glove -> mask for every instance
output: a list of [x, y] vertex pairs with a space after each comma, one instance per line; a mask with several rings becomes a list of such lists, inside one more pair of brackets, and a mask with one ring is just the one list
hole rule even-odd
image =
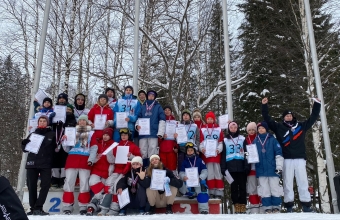
[[54, 112], [52, 112], [49, 116], [50, 119], [54, 117], [55, 117], [56, 113]]
[[206, 180], [200, 180], [200, 184], [202, 185], [206, 185]]
[[200, 182], [201, 188], [201, 192], [207, 192], [208, 187], [206, 183], [206, 180], [201, 180]]
[[282, 170], [275, 170], [275, 173], [280, 176], [282, 176]]
[[170, 178], [166, 176], [164, 179], [164, 183], [169, 183], [170, 182]]
[[31, 141], [29, 139], [26, 139], [22, 140], [22, 145], [26, 145]]

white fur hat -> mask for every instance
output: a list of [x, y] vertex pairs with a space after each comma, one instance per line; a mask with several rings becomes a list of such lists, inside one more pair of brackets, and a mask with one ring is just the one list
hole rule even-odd
[[141, 157], [140, 156], [136, 156], [131, 160], [131, 164], [137, 162], [141, 164], [142, 165], [143, 165], [143, 161]]
[[150, 157], [150, 162], [151, 162], [153, 158], [158, 158], [160, 161], [160, 157], [157, 155], [155, 154]]

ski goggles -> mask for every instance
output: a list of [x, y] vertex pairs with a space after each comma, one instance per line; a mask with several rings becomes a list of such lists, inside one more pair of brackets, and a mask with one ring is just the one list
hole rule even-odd
[[121, 128], [119, 131], [120, 134], [124, 133], [125, 134], [129, 134], [130, 132], [128, 128]]
[[186, 145], [186, 147], [190, 147], [193, 148], [194, 146], [194, 144], [190, 142], [189, 141]]

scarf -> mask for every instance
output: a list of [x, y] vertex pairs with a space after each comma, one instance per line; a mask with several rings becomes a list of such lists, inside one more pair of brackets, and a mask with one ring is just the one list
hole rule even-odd
[[87, 146], [88, 136], [88, 135], [91, 130], [91, 126], [81, 126], [77, 125], [76, 128], [76, 140], [79, 140], [80, 144], [81, 142], [81, 147], [85, 147]]

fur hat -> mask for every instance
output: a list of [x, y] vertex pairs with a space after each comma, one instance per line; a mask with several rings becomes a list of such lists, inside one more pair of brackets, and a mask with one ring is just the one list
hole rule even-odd
[[150, 162], [151, 162], [153, 158], [158, 158], [160, 161], [160, 157], [158, 155], [154, 154], [155, 155], [151, 155], [150, 158]]
[[131, 164], [136, 162], [142, 165], [143, 167], [143, 160], [140, 156], [136, 156], [131, 160]]
[[88, 123], [89, 123], [88, 116], [86, 115], [82, 115], [78, 117], [78, 122], [80, 120], [84, 120]]
[[257, 131], [257, 127], [255, 122], [250, 122], [247, 126], [246, 130], [247, 132], [252, 129], [256, 131]]
[[49, 124], [49, 117], [47, 115], [43, 114], [44, 115], [40, 115], [38, 119], [38, 124], [39, 126], [39, 122], [40, 118], [42, 118], [46, 119], [47, 123], [47, 127]]
[[202, 119], [202, 115], [199, 109], [195, 109], [193, 112], [193, 118], [195, 118], [195, 116], [199, 116], [200, 118], [201, 119]]
[[60, 93], [57, 98], [57, 103], [59, 103], [59, 99], [61, 99], [62, 98], [66, 100], [66, 103], [68, 103], [68, 95], [65, 93]]
[[155, 98], [154, 99], [158, 98], [157, 97], [157, 92], [154, 90], [149, 90], [147, 93], [147, 97], [149, 94], [153, 94]]
[[51, 107], [53, 106], [53, 103], [51, 98], [47, 97], [46, 96], [43, 100], [43, 103], [40, 103], [43, 105], [46, 101], [49, 102]]
[[183, 120], [183, 115], [186, 114], [188, 114], [190, 116], [190, 120], [192, 116], [190, 110], [188, 109], [184, 109], [182, 112], [182, 118]]
[[103, 135], [105, 134], [109, 135], [112, 139], [113, 132], [113, 129], [111, 128], [105, 128], [103, 131]]
[[172, 113], [172, 109], [170, 105], [165, 105], [163, 108], [163, 110], [167, 109], [168, 108]]
[[215, 122], [216, 120], [215, 114], [211, 111], [207, 113], [205, 117], [206, 121], [207, 121], [208, 118], [212, 118]]
[[108, 103], [108, 96], [105, 94], [100, 94], [98, 98], [98, 102], [101, 98], [105, 98]]
[[269, 129], [268, 124], [264, 121], [261, 122], [257, 124], [257, 129], [261, 126], [265, 128], [268, 133]]
[[129, 85], [125, 87], [124, 90], [124, 94], [126, 90], [126, 89], [130, 88], [132, 91], [132, 95], [134, 92], [134, 90], [132, 86]]

